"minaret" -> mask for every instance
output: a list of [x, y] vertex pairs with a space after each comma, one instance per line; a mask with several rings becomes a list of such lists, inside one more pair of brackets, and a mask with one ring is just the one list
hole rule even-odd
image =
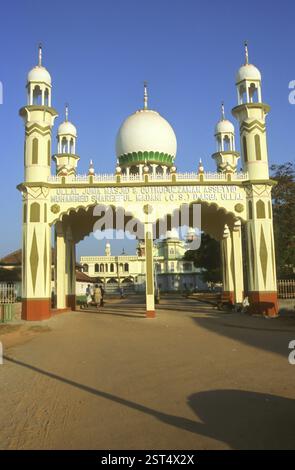
[[212, 156], [212, 157], [216, 162], [218, 172], [231, 172], [235, 173], [237, 170], [237, 165], [239, 157], [239, 153], [235, 149], [235, 134], [234, 125], [228, 120], [225, 117], [224, 103], [222, 103], [221, 108], [221, 118], [215, 127], [216, 151]]
[[27, 79], [27, 105], [20, 109], [19, 114], [23, 118], [25, 125], [25, 141], [24, 156], [25, 178], [25, 182], [46, 182], [51, 173], [51, 132], [57, 113], [51, 106], [51, 78], [49, 73], [46, 68], [42, 65], [42, 46], [39, 44], [38, 57], [38, 65], [33, 68], [29, 73]]
[[243, 169], [249, 173], [249, 181], [245, 182], [246, 200], [246, 208], [247, 222], [240, 227], [236, 225], [232, 233], [233, 247], [236, 241], [240, 245], [239, 236], [242, 230], [245, 236], [246, 250], [247, 285], [245, 290], [249, 298], [251, 311], [258, 312], [272, 316], [276, 315], [278, 311], [275, 258], [275, 249], [273, 231], [272, 206], [271, 190], [273, 183], [269, 177], [265, 119], [270, 107], [262, 102], [261, 93], [261, 75], [258, 69], [249, 63], [248, 47], [245, 43], [245, 64], [239, 69], [236, 79], [236, 83], [238, 94], [238, 105], [232, 111], [233, 115], [237, 117], [240, 123], [241, 151], [243, 159]]
[[76, 146], [77, 132], [76, 128], [68, 119], [69, 109], [67, 104], [65, 107], [65, 118], [64, 122], [60, 124], [57, 134], [58, 148], [57, 154], [53, 157], [56, 163], [56, 175], [61, 176], [75, 175], [78, 162], [79, 158], [76, 154]]
[[264, 180], [269, 178], [266, 130], [265, 119], [270, 109], [268, 105], [262, 102], [261, 85], [261, 75], [259, 70], [253, 65], [249, 63], [249, 56], [247, 43], [245, 43], [245, 63], [238, 71], [236, 78], [236, 82], [238, 97], [238, 105], [232, 111], [233, 115], [239, 120], [240, 126], [241, 149], [243, 169], [249, 173], [249, 180]]

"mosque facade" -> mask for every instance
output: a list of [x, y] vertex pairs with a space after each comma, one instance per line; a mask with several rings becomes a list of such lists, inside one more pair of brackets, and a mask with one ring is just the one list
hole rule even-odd
[[22, 289], [23, 296], [22, 317], [27, 320], [45, 319], [51, 316], [51, 238], [54, 231], [55, 247], [55, 287], [58, 310], [76, 307], [75, 280], [76, 244], [94, 230], [106, 230], [109, 218], [124, 225], [122, 230], [131, 231], [131, 225], [144, 246], [146, 317], [155, 317], [155, 265], [157, 261], [153, 246], [163, 233], [161, 227], [165, 226], [165, 233], [183, 224], [182, 215], [186, 214], [186, 225], [199, 233], [201, 229], [220, 242], [222, 256], [223, 294], [233, 303], [240, 303], [247, 294], [253, 311], [275, 316], [278, 312], [271, 192], [274, 183], [269, 176], [266, 124], [266, 117], [271, 108], [262, 100], [262, 83], [261, 74], [257, 67], [250, 63], [246, 45], [244, 63], [238, 70], [236, 77], [237, 103], [231, 111], [238, 124], [240, 139], [240, 153], [236, 150], [234, 124], [226, 118], [222, 106], [221, 118], [215, 128], [216, 149], [212, 156], [216, 166], [216, 172], [207, 172], [201, 160], [191, 172], [182, 173], [177, 170], [176, 162], [177, 142], [173, 127], [157, 111], [149, 108], [147, 85], [144, 86], [143, 106], [125, 119], [117, 134], [116, 145], [116, 164], [112, 174], [98, 172], [92, 160], [87, 174], [78, 174], [80, 157], [77, 152], [77, 129], [69, 120], [67, 107], [64, 120], [57, 129], [57, 151], [52, 153], [52, 132], [58, 113], [52, 105], [53, 86], [50, 74], [43, 64], [41, 47], [37, 66], [29, 72], [26, 85], [28, 102], [19, 110], [25, 126], [24, 166], [24, 181], [17, 186], [22, 196], [23, 211], [22, 220]]

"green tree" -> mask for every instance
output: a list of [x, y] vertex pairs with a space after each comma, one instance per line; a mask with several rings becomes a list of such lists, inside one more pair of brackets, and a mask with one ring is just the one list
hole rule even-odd
[[294, 275], [293, 270], [295, 266], [295, 166], [294, 162], [287, 162], [282, 165], [271, 165], [272, 177], [277, 183], [273, 188], [272, 192], [273, 206], [273, 210], [274, 232], [276, 252], [277, 272], [279, 278], [289, 277]]
[[220, 243], [213, 239], [208, 234], [202, 233], [201, 244], [198, 250], [188, 250], [185, 254], [185, 260], [193, 261], [195, 266], [198, 267], [204, 268], [207, 270], [202, 273], [202, 277], [203, 281], [219, 282], [222, 280], [221, 269]]

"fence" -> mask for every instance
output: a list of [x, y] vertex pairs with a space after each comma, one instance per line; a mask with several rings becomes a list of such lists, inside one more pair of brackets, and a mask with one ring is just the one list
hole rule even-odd
[[16, 287], [12, 284], [0, 284], [0, 323], [9, 322], [7, 321], [12, 321], [14, 317], [14, 304], [16, 303], [17, 295]]
[[283, 299], [295, 299], [295, 279], [291, 280], [278, 280], [278, 298]]

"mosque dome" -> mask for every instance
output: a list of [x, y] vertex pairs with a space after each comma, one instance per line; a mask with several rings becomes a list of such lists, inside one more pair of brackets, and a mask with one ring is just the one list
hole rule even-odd
[[172, 126], [156, 111], [147, 108], [147, 91], [145, 84], [144, 108], [137, 111], [125, 119], [118, 132], [116, 140], [116, 154], [120, 164], [124, 166], [148, 162], [153, 163], [151, 162], [172, 166], [177, 150], [177, 140]]
[[75, 137], [77, 137], [77, 131], [75, 126], [69, 121], [65, 121], [61, 123], [58, 128], [58, 135], [71, 135]]
[[41, 65], [37, 65], [28, 73], [27, 80], [29, 82], [42, 82], [51, 85], [51, 77], [47, 69]]
[[261, 74], [258, 68], [255, 66], [251, 64], [246, 64], [242, 66], [241, 66], [237, 73], [236, 78], [236, 83], [238, 83], [244, 80], [261, 80]]
[[234, 126], [230, 121], [226, 119], [221, 119], [217, 124], [215, 128], [215, 135], [221, 133], [235, 133]]
[[149, 109], [144, 109], [136, 112], [127, 118], [121, 126], [117, 135], [116, 144], [116, 153], [121, 163], [129, 162], [127, 160], [142, 162], [146, 161], [158, 160], [164, 163], [171, 165], [176, 155], [177, 145], [176, 137], [173, 129], [169, 123], [157, 112]]

